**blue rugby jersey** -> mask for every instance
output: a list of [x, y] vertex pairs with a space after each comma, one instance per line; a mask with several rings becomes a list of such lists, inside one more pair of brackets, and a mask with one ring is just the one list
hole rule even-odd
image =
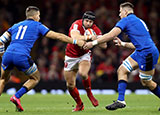
[[127, 34], [133, 44], [133, 45], [137, 48], [135, 49], [140, 51], [144, 49], [151, 49], [153, 46], [155, 49], [155, 45], [149, 33], [149, 31], [144, 21], [137, 17], [133, 14], [129, 14], [127, 17], [123, 18], [118, 22], [117, 23], [115, 26], [115, 27], [119, 27], [121, 30]]
[[29, 57], [31, 49], [33, 46], [36, 40], [41, 36], [45, 36], [49, 30], [48, 28], [41, 23], [33, 20], [32, 19], [28, 19], [26, 20], [25, 20], [13, 25], [12, 27], [7, 30], [11, 35], [11, 40], [10, 44], [7, 49], [6, 52], [10, 52], [14, 53], [28, 55]]

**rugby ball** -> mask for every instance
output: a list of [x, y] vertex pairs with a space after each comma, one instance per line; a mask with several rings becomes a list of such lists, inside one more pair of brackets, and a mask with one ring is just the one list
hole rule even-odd
[[95, 31], [93, 29], [89, 28], [85, 30], [84, 36], [96, 35]]

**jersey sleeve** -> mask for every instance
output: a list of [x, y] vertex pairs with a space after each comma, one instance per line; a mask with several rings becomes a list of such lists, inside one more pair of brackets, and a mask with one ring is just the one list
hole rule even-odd
[[97, 36], [102, 35], [102, 32], [101, 31], [97, 26], [94, 30]]
[[80, 25], [79, 24], [75, 22], [76, 23], [73, 23], [71, 27], [71, 31], [78, 31], [80, 34]]
[[117, 24], [115, 26], [115, 27], [119, 27], [122, 31], [124, 30], [127, 24], [127, 22], [126, 18], [121, 19], [118, 23], [117, 21]]
[[97, 36], [97, 38], [100, 38], [102, 35], [102, 33], [100, 29], [96, 26], [92, 29], [95, 31], [95, 32]]
[[44, 37], [49, 31], [49, 27], [48, 29], [45, 25], [41, 24], [39, 26], [39, 31]]
[[12, 31], [12, 27], [11, 27], [6, 31], [9, 32], [11, 35]]

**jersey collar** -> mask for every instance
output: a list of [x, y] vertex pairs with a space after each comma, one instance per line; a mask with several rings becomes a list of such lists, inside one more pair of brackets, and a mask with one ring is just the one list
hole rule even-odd
[[131, 15], [132, 14], [134, 13], [129, 13], [127, 16]]
[[25, 20], [31, 20], [35, 21], [33, 19], [30, 18], [28, 19]]

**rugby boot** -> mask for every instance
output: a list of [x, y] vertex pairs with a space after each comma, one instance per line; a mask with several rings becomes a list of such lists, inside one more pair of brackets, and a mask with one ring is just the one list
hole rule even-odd
[[115, 110], [119, 108], [125, 108], [126, 106], [126, 105], [125, 101], [113, 101], [113, 104], [111, 104], [105, 107], [107, 110]]
[[77, 104], [76, 106], [77, 107], [73, 109], [72, 112], [80, 111], [84, 110], [84, 106], [82, 102], [81, 104]]
[[97, 101], [94, 96], [91, 94], [89, 95], [87, 95], [92, 103], [93, 106], [95, 107], [99, 105], [98, 99]]
[[10, 101], [16, 105], [16, 111], [20, 112], [24, 110], [21, 105], [20, 101], [21, 100], [15, 97], [17, 96], [13, 95], [10, 99]]

